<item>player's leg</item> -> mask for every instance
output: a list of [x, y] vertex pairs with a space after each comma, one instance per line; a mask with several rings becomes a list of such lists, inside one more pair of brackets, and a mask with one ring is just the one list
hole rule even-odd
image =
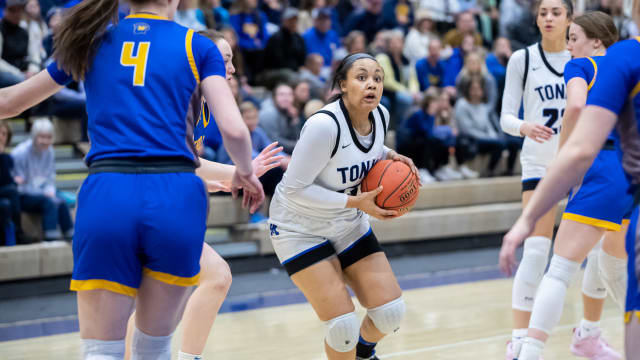
[[200, 283], [188, 300], [182, 320], [182, 341], [178, 360], [194, 359], [202, 354], [217, 314], [226, 296], [231, 284], [231, 273], [227, 262], [207, 244], [205, 243], [200, 261], [201, 272], [200, 277]]
[[[512, 293], [513, 331], [511, 342], [507, 344], [506, 358], [510, 360], [518, 354], [523, 341], [526, 337], [536, 292], [547, 266], [556, 213], [555, 206], [538, 221], [532, 235], [525, 240], [522, 258], [514, 278]], [[534, 184], [523, 183], [522, 203], [525, 207], [533, 194]]]
[[601, 239], [604, 229], [565, 219], [561, 224], [555, 241], [554, 252], [548, 272], [544, 277], [539, 287], [533, 309], [527, 337], [518, 358], [522, 360], [539, 359], [548, 336], [560, 319], [567, 289], [573, 277], [579, 270], [580, 266], [591, 249]]
[[340, 264], [336, 256], [320, 261], [291, 275], [291, 279], [303, 293], [315, 311], [319, 319], [326, 323], [325, 346], [325, 351], [329, 360], [353, 360], [355, 356], [355, 350], [358, 339], [360, 323], [355, 313], [355, 308], [345, 285]]
[[361, 304], [368, 309], [367, 314], [361, 323], [360, 338], [357, 348], [357, 358], [368, 359], [375, 355], [375, 345], [385, 336], [398, 330], [405, 313], [405, 306], [402, 296], [402, 292], [384, 252], [376, 252], [365, 257], [344, 269], [346, 279]]
[[601, 250], [598, 254], [598, 261], [599, 273], [607, 288], [608, 292], [621, 309], [624, 309], [624, 305], [627, 286], [627, 253], [625, 247], [625, 240], [629, 227], [629, 219], [623, 221], [621, 230], [616, 232], [614, 231], [608, 231], [605, 235]]
[[625, 351], [627, 360], [640, 360], [640, 341], [637, 340], [640, 339], [640, 312], [635, 312], [631, 317], [625, 326]]
[[142, 263], [144, 276], [139, 291], [136, 312], [136, 325], [132, 338], [132, 360], [163, 359], [171, 359], [170, 344], [173, 331], [181, 318], [191, 287], [198, 284], [200, 276], [200, 263], [206, 226], [208, 199], [202, 180], [192, 173], [139, 174], [139, 190], [143, 205], [139, 210], [140, 222], [138, 227], [140, 236], [140, 251], [144, 254]]
[[628, 280], [625, 311], [625, 352], [628, 360], [640, 360], [640, 343], [638, 340], [640, 336], [640, 265], [638, 257], [638, 253], [640, 253], [640, 237], [637, 232], [638, 218], [638, 207], [636, 206], [631, 217], [626, 239], [626, 248], [628, 256]]

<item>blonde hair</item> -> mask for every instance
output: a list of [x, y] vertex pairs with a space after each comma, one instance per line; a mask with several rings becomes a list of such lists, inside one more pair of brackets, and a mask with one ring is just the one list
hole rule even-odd
[[33, 124], [31, 130], [31, 137], [34, 138], [41, 134], [45, 134], [54, 135], [54, 127], [52, 122], [47, 118], [42, 117], [36, 120]]

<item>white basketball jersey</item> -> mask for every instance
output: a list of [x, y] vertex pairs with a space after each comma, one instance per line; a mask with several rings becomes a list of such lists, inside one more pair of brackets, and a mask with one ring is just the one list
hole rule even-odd
[[[309, 123], [319, 121], [337, 123], [336, 143], [327, 143], [325, 148], [318, 148], [318, 152], [331, 152], [335, 151], [329, 161], [316, 177], [313, 184], [332, 191], [355, 195], [362, 180], [368, 172], [384, 155], [384, 141], [389, 115], [387, 109], [380, 105], [370, 113], [369, 117], [372, 123], [372, 130], [370, 134], [365, 136], [359, 135], [353, 127], [347, 111], [342, 102], [338, 100], [327, 105], [308, 119], [301, 132], [305, 132]], [[277, 204], [304, 216], [324, 220], [354, 218], [359, 210], [348, 208], [337, 209], [315, 208], [310, 204], [301, 204], [294, 201], [287, 196], [283, 188], [284, 178], [276, 189], [274, 198]], [[333, 113], [335, 120], [329, 115], [325, 112]], [[310, 162], [314, 155], [309, 154]], [[285, 177], [289, 174], [285, 173]]]
[[551, 139], [542, 143], [538, 143], [525, 136], [521, 157], [523, 167], [527, 164], [548, 165], [554, 158], [558, 148], [560, 130], [566, 102], [566, 89], [563, 76], [564, 67], [571, 58], [570, 53], [566, 50], [560, 53], [544, 53], [539, 42], [528, 47], [529, 57], [528, 72], [523, 92], [524, 116], [524, 121], [544, 125], [553, 129], [555, 133]]

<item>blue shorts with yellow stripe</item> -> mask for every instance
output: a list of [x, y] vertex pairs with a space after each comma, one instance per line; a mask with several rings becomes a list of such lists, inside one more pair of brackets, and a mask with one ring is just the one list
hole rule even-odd
[[73, 245], [74, 267], [70, 289], [76, 291], [98, 289], [104, 289], [130, 296], [135, 296], [140, 285], [143, 274], [168, 284], [183, 286], [192, 286], [198, 284], [200, 268], [199, 264], [205, 235], [208, 204], [208, 195], [201, 179], [192, 172], [160, 173], [135, 173], [103, 172], [89, 175], [84, 182], [78, 195], [78, 205]]
[[628, 261], [627, 265], [628, 269], [628, 284], [625, 311], [625, 322], [629, 322], [632, 318], [635, 311], [637, 321], [640, 321], [640, 265], [639, 261], [640, 247], [636, 232], [637, 228], [638, 216], [639, 211], [637, 205], [632, 214], [630, 223], [626, 238], [626, 248], [628, 256]]
[[629, 218], [629, 211], [633, 203], [633, 196], [630, 192], [630, 186], [621, 164], [620, 153], [614, 149], [610, 150], [606, 149], [600, 152], [585, 175], [581, 184], [572, 190], [564, 213], [562, 218], [614, 231], [620, 231], [623, 220]]

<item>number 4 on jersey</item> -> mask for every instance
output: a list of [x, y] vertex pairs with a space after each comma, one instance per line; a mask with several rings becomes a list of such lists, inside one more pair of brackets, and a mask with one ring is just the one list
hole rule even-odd
[[145, 82], [146, 68], [150, 43], [151, 42], [142, 42], [138, 43], [136, 55], [133, 55], [135, 44], [134, 42], [124, 42], [123, 44], [120, 61], [121, 65], [134, 68], [133, 77], [133, 86], [144, 86]]

